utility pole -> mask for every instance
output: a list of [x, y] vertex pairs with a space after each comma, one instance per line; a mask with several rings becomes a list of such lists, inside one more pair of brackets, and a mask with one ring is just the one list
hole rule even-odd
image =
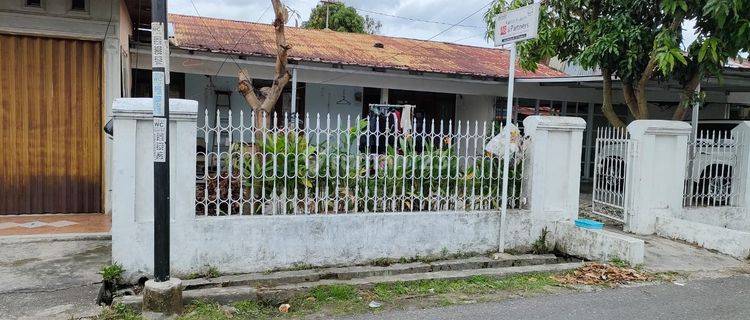
[[336, 0], [323, 0], [319, 1], [326, 7], [326, 25], [325, 29], [329, 29], [329, 20], [330, 12], [329, 5], [332, 4], [338, 3], [338, 1]]
[[170, 199], [169, 128], [169, 51], [167, 13], [167, 0], [151, 0], [152, 14], [152, 81], [153, 115], [154, 207], [154, 281], [163, 282], [170, 280]]

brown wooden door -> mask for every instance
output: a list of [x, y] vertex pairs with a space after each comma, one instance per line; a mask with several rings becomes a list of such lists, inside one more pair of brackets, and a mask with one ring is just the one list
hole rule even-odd
[[97, 42], [0, 34], [0, 214], [61, 213], [92, 213], [101, 212], [102, 151], [101, 120], [101, 44]]

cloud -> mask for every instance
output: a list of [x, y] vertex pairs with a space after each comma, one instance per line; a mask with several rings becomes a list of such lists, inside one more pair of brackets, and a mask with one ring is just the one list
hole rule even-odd
[[[453, 24], [487, 4], [488, 0], [463, 0], [458, 7], [457, 2], [452, 0], [384, 0], [380, 1], [354, 0], [347, 0], [346, 5], [361, 9], [360, 14], [370, 16], [382, 22], [381, 34], [389, 36], [423, 39], [428, 39], [447, 29]], [[272, 22], [273, 16], [270, 0], [218, 0], [214, 1], [204, 0], [171, 0], [169, 4], [169, 12], [191, 15], [219, 18], [268, 23]], [[482, 17], [484, 9], [457, 26], [441, 34], [432, 40], [488, 47], [492, 45], [483, 39], [485, 29]], [[320, 2], [316, 0], [289, 0], [284, 3], [300, 14], [299, 24], [308, 18], [311, 11]], [[442, 22], [447, 24], [428, 23], [397, 18], [391, 16], [398, 16], [421, 20]], [[294, 18], [290, 20], [290, 26], [295, 24]], [[198, 12], [193, 6], [193, 2]]]

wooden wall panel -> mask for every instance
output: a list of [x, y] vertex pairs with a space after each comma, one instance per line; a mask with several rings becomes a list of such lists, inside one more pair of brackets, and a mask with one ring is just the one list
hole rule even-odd
[[93, 213], [101, 211], [102, 144], [101, 135], [101, 71], [101, 44], [97, 42], [0, 34], [0, 142], [2, 149], [0, 162], [0, 214], [59, 213]]

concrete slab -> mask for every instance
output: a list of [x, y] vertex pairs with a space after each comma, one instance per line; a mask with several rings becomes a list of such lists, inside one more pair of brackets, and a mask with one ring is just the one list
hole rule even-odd
[[746, 262], [738, 260], [726, 255], [704, 249], [684, 242], [667, 239], [654, 235], [631, 235], [645, 241], [645, 250], [644, 269], [651, 272], [666, 272], [670, 271], [692, 273], [700, 273], [704, 275], [712, 274], [717, 275], [750, 272], [750, 265]]
[[110, 242], [106, 240], [52, 241], [36, 239], [30, 242], [22, 241], [3, 244], [0, 254], [0, 318], [57, 319], [69, 319], [74, 315], [98, 314], [98, 308], [95, 304], [99, 288], [100, 276], [98, 272], [101, 267], [110, 263]]
[[577, 227], [571, 222], [561, 221], [555, 223], [553, 227], [550, 231], [550, 239], [553, 245], [559, 250], [571, 255], [587, 259], [605, 261], [616, 259], [620, 259], [634, 265], [643, 263], [644, 259], [644, 244], [642, 240], [633, 237], [626, 234], [613, 232], [609, 230], [594, 230]]
[[718, 251], [732, 256], [736, 258], [744, 260], [750, 257], [750, 232], [734, 230], [715, 226], [672, 217], [658, 217], [656, 220], [656, 233], [661, 236], [673, 239], [678, 239], [697, 244], [705, 248]]

